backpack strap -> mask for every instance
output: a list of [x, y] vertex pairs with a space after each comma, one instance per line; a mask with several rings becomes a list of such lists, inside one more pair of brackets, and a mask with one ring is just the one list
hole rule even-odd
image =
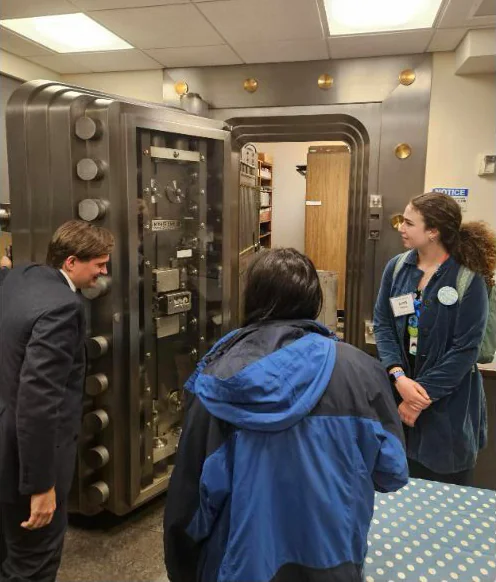
[[393, 285], [397, 276], [404, 264], [410, 252], [411, 251], [407, 251], [407, 252], [400, 254], [396, 262], [394, 267], [392, 281], [392, 285]]
[[470, 286], [475, 275], [473, 271], [462, 265], [459, 269], [457, 276], [456, 284], [456, 288], [458, 295], [459, 303], [461, 303], [466, 292]]

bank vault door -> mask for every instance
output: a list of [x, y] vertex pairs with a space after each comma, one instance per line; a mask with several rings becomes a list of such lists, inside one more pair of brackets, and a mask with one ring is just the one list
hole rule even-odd
[[223, 151], [222, 144], [166, 133], [141, 129], [138, 133], [138, 229], [140, 242], [139, 253], [139, 319], [142, 338], [140, 345], [140, 360], [143, 364], [141, 393], [146, 395], [143, 402], [141, 456], [141, 487], [152, 485], [156, 479], [168, 477], [173, 466], [171, 462], [177, 446], [182, 418], [183, 398], [181, 388], [194, 370], [196, 363], [222, 335], [222, 297], [223, 285], [222, 244], [223, 191], [221, 183], [215, 183], [222, 174]]

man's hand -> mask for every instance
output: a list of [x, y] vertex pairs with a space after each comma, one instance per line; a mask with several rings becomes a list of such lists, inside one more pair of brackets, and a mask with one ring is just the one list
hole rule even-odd
[[410, 406], [404, 401], [403, 401], [398, 408], [398, 412], [403, 423], [410, 427], [414, 427], [416, 421], [422, 412], [414, 409]]
[[0, 268], [7, 267], [5, 268], [11, 269], [12, 267], [12, 263], [8, 256], [2, 256], [0, 259]]
[[53, 487], [49, 490], [40, 494], [33, 494], [31, 497], [31, 512], [29, 520], [21, 523], [21, 527], [31, 530], [44, 527], [52, 521], [54, 513], [56, 509], [56, 500], [55, 487]]
[[413, 380], [405, 376], [400, 376], [394, 385], [404, 401], [413, 409], [419, 412], [419, 413], [429, 407], [432, 402], [424, 388], [419, 384]]

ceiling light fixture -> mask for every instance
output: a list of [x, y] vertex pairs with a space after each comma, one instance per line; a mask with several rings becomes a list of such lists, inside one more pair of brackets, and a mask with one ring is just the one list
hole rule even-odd
[[0, 20], [0, 25], [28, 39], [59, 53], [68, 53], [121, 50], [135, 48], [84, 14], [80, 13], [15, 19]]
[[433, 24], [443, 0], [324, 0], [331, 36], [383, 32], [430, 28]]

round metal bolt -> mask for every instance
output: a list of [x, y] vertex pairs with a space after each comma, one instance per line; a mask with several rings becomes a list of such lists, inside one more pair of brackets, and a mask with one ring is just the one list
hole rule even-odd
[[102, 161], [89, 158], [84, 158], [79, 160], [77, 164], [76, 169], [77, 174], [80, 179], [85, 181], [89, 181], [102, 178], [104, 173], [104, 165]]
[[152, 266], [151, 265], [151, 262], [148, 260], [145, 261], [145, 266], [148, 267]]
[[199, 227], [201, 230], [205, 229], [206, 226], [205, 223], [201, 222], [203, 223], [200, 223]]
[[109, 341], [106, 337], [102, 336], [94, 336], [86, 339], [85, 343], [88, 356], [91, 359], [95, 359], [100, 357], [104, 355], [108, 352], [109, 346]]
[[203, 161], [201, 162], [205, 161], [205, 156], [202, 154], [200, 154], [200, 161]]
[[200, 190], [200, 195], [204, 195], [205, 194], [205, 190], [203, 189]]
[[145, 354], [145, 357], [148, 359], [150, 359], [152, 356], [153, 355], [149, 352]]
[[102, 408], [97, 410], [93, 411], [86, 414], [83, 419], [83, 426], [86, 432], [95, 433], [102, 431], [109, 425], [110, 420], [108, 415]]
[[149, 454], [147, 457], [148, 462], [149, 460], [150, 462], [152, 458]]
[[200, 255], [200, 259], [203, 260], [205, 259], [205, 255], [201, 254], [203, 255]]
[[76, 120], [75, 127], [75, 133], [78, 138], [85, 140], [97, 139], [101, 136], [102, 132], [102, 126], [100, 120], [95, 120], [91, 118], [86, 116], [82, 116]]
[[151, 428], [151, 422], [147, 422], [146, 424], [147, 428]]
[[206, 339], [202, 336], [200, 336], [199, 340], [201, 341], [199, 342], [204, 342], [205, 340]]
[[85, 390], [88, 395], [92, 396], [96, 396], [102, 393], [108, 389], [109, 384], [108, 379], [106, 375], [102, 373], [98, 373], [91, 375], [87, 376], [85, 383]]
[[84, 455], [86, 463], [90, 468], [95, 469], [101, 468], [107, 464], [110, 458], [109, 452], [107, 448], [101, 445], [99, 445], [88, 450]]
[[99, 481], [90, 485], [86, 493], [87, 501], [92, 505], [100, 505], [106, 502], [110, 495], [110, 490], [108, 485], [103, 481]]
[[145, 224], [144, 227], [145, 230], [150, 230], [150, 226], [149, 224]]
[[144, 155], [149, 155], [150, 153], [151, 152], [147, 149], [144, 149], [143, 152]]
[[151, 387], [149, 386], [147, 387], [146, 388], [146, 392], [149, 393], [151, 392]]
[[107, 209], [108, 203], [100, 199], [86, 199], [79, 202], [78, 207], [78, 214], [81, 219], [85, 221], [90, 222], [100, 219], [104, 217]]

